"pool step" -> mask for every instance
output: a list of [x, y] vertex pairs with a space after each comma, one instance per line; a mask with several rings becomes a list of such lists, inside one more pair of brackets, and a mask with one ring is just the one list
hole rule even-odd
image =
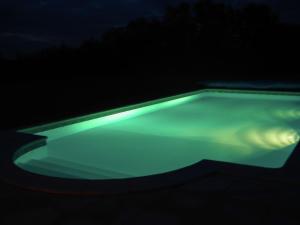
[[47, 158], [40, 160], [31, 160], [26, 164], [36, 167], [36, 171], [38, 171], [41, 169], [45, 170], [57, 177], [69, 178], [86, 179], [106, 179], [110, 178], [101, 174], [100, 174], [89, 172], [79, 169], [75, 167], [71, 167], [68, 165], [64, 164], [60, 164], [50, 161], [48, 161]]
[[47, 157], [45, 160], [48, 162], [52, 162], [56, 164], [63, 165], [73, 168], [76, 168], [82, 171], [84, 171], [88, 173], [94, 174], [100, 176], [98, 175], [108, 178], [123, 178], [132, 177], [132, 175], [130, 174], [124, 173], [117, 171], [104, 168], [95, 166], [88, 165], [81, 163], [64, 159], [51, 156], [52, 157]]
[[[32, 162], [33, 160], [28, 161], [30, 162], [24, 163], [20, 163], [17, 165], [24, 169], [33, 173], [35, 173], [39, 172], [39, 174], [48, 176], [59, 177], [70, 178], [79, 179], [83, 179], [73, 174], [65, 173], [64, 171], [60, 171], [47, 168], [45, 165], [40, 165], [39, 163], [33, 162]], [[35, 161], [37, 161], [36, 159]]]
[[38, 160], [33, 159], [25, 163], [20, 164], [21, 167], [26, 169], [32, 172], [36, 172], [38, 171], [42, 174], [50, 176], [61, 177], [65, 178], [86, 179], [110, 179], [123, 178], [130, 177], [130, 175], [96, 167], [87, 165], [58, 158], [50, 157], [45, 157], [44, 159]]

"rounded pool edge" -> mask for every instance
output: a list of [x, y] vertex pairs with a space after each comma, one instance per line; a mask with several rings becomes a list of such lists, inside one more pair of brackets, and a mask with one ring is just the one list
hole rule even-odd
[[[14, 162], [15, 157], [24, 154], [38, 146], [46, 144], [46, 137], [16, 132], [1, 132], [1, 136], [6, 138], [1, 138], [0, 147], [6, 151], [0, 151], [0, 178], [7, 183], [29, 190], [57, 194], [82, 195], [97, 195], [122, 194], [160, 189], [176, 186], [198, 179], [200, 179], [215, 173], [237, 173], [243, 176], [268, 177], [276, 177], [279, 172], [286, 171], [285, 165], [282, 169], [269, 169], [260, 167], [256, 167], [208, 160], [203, 160], [189, 166], [169, 172], [141, 177], [105, 180], [90, 180], [68, 179], [59, 178], [30, 173], [18, 167]], [[300, 154], [299, 150], [296, 155]]]
[[110, 194], [118, 194], [131, 192], [135, 192], [173, 186], [200, 176], [206, 175], [213, 172], [215, 168], [203, 168], [201, 162], [175, 171], [159, 174], [141, 177], [105, 180], [91, 180], [69, 179], [59, 178], [35, 174], [22, 169], [14, 163], [14, 159], [28, 152], [41, 145], [46, 144], [46, 137], [14, 132], [5, 133], [4, 135], [2, 131], [1, 135], [5, 137], [0, 144], [6, 150], [0, 152], [0, 175], [1, 179], [11, 184], [27, 189], [38, 191], [50, 193], [80, 195]]

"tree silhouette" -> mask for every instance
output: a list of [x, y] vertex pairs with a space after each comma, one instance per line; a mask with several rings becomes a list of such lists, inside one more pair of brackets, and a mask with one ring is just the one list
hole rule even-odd
[[238, 9], [219, 3], [215, 3], [209, 0], [201, 0], [192, 5], [185, 3], [167, 7], [165, 14], [162, 18], [152, 19], [140, 18], [131, 22], [126, 26], [112, 29], [107, 32], [98, 40], [89, 40], [85, 42], [78, 48], [71, 48], [63, 46], [46, 49], [36, 54], [14, 61], [16, 70], [35, 70], [44, 76], [65, 76], [81, 71], [85, 77], [94, 76], [110, 79], [117, 76], [130, 77], [135, 75], [140, 77], [146, 76], [148, 80], [152, 77], [173, 76], [179, 77], [183, 80], [195, 76], [198, 80], [201, 73], [202, 77], [208, 76], [218, 78], [213, 74], [249, 74], [253, 77], [258, 73], [290, 69], [297, 69], [286, 56], [288, 51], [299, 49], [299, 36], [300, 30], [298, 26], [291, 27], [281, 23], [278, 16], [267, 5], [251, 4]]

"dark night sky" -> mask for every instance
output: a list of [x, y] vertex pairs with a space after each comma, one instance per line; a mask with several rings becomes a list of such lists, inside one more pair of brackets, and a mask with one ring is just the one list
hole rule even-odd
[[[89, 1], [83, 0], [0, 0], [0, 51], [5, 55], [11, 55], [19, 51], [29, 51], [63, 43], [74, 45], [78, 44], [83, 40], [92, 37], [99, 37], [101, 33], [109, 28], [116, 26], [121, 26], [133, 19], [141, 16], [148, 17], [158, 16], [162, 14], [166, 5], [180, 2], [183, 0], [91, 0]], [[300, 23], [300, 0], [252, 0], [254, 2], [266, 3], [272, 6], [276, 11], [280, 12], [282, 20], [295, 23]], [[247, 3], [251, 0], [217, 0], [228, 2], [238, 6]], [[196, 0], [185, 0], [189, 2], [193, 2]]]

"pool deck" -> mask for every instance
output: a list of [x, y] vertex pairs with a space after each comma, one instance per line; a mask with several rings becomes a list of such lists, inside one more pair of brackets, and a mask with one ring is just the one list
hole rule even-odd
[[[2, 213], [0, 220], [2, 225], [19, 223], [26, 224], [50, 224], [82, 224], [86, 225], [95, 224], [110, 224], [114, 225], [125, 224], [197, 224], [201, 222], [205, 224], [221, 223], [226, 224], [299, 224], [300, 177], [299, 173], [300, 161], [300, 145], [299, 143], [282, 169], [269, 169], [204, 160], [195, 165], [176, 172], [172, 172], [142, 180], [130, 179], [124, 182], [116, 183], [97, 181], [91, 186], [87, 182], [69, 181], [53, 178], [47, 178], [37, 175], [30, 175], [12, 164], [8, 164], [5, 158], [14, 158], [15, 149], [27, 144], [34, 143], [28, 148], [42, 144], [46, 141], [44, 137], [27, 134], [11, 132], [1, 132], [0, 146], [6, 146], [7, 151], [0, 156], [0, 177], [0, 198]], [[37, 187], [38, 182], [43, 189], [47, 184], [56, 185], [60, 190], [69, 191], [69, 194], [55, 194], [52, 190], [48, 192], [35, 191], [31, 186]], [[82, 195], [81, 191], [90, 187], [90, 195]], [[102, 192], [96, 193], [94, 188], [102, 188]]]

